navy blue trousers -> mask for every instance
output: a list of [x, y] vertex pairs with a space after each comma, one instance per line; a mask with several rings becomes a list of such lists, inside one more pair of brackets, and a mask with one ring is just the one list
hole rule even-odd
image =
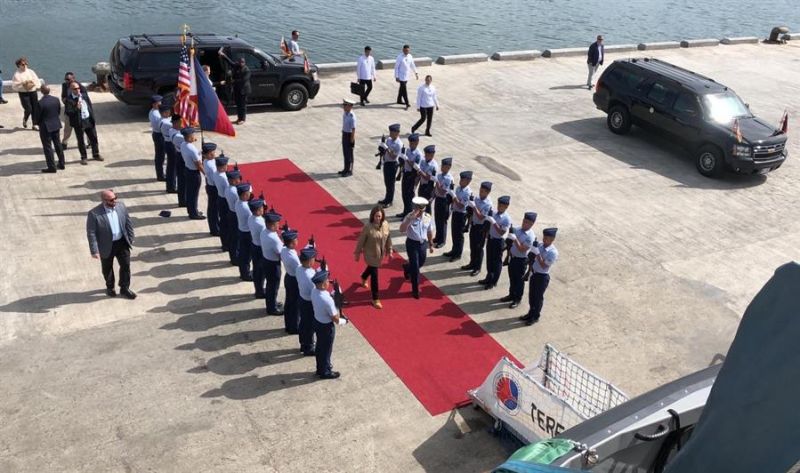
[[281, 265], [280, 261], [272, 261], [265, 258], [263, 264], [266, 283], [265, 291], [266, 309], [268, 313], [272, 313], [277, 312], [277, 296], [280, 285], [281, 269]]
[[255, 294], [256, 297], [264, 297], [265, 285], [264, 264], [264, 260], [261, 245], [252, 245], [252, 258], [253, 268], [252, 272]]
[[[226, 224], [228, 235], [228, 249], [230, 262], [235, 265], [239, 266], [239, 249], [238, 226], [238, 222], [235, 213], [228, 208], [226, 216]], [[227, 207], [227, 201], [223, 204]]]
[[185, 178], [188, 171], [184, 164], [184, 161], [180, 153], [176, 153], [176, 163], [175, 167], [177, 184], [177, 191], [178, 201], [179, 207], [186, 207], [186, 187]]
[[228, 251], [229, 245], [229, 236], [230, 232], [228, 228], [228, 212], [229, 212], [226, 200], [217, 194], [216, 198], [217, 202], [217, 208], [219, 216], [219, 234], [221, 245], [224, 251]]
[[151, 134], [154, 145], [154, 158], [155, 170], [157, 179], [161, 180], [164, 179], [165, 144], [164, 136], [159, 132], [152, 132]]
[[166, 157], [166, 191], [171, 192], [177, 190], [176, 178], [176, 152], [172, 142], [164, 140], [164, 146]]
[[452, 215], [451, 225], [452, 239], [452, 248], [450, 251], [452, 258], [460, 258], [463, 252], [464, 240], [464, 234], [463, 232], [466, 221], [466, 213], [458, 212], [453, 212]]
[[198, 207], [199, 193], [201, 182], [200, 172], [197, 170], [184, 169], [185, 183], [185, 202], [189, 216], [195, 216], [199, 215]]
[[524, 294], [524, 289], [525, 285], [523, 279], [526, 268], [527, 261], [527, 257], [516, 257], [512, 255], [508, 266], [509, 286], [509, 294], [514, 302], [520, 302]]
[[403, 204], [403, 208], [402, 213], [404, 216], [411, 212], [412, 208], [412, 200], [415, 194], [416, 178], [417, 174], [416, 171], [406, 172], [404, 171], [402, 175], [401, 186], [401, 193]]
[[475, 224], [474, 220], [469, 232], [470, 248], [470, 259], [469, 266], [474, 270], [480, 270], [484, 259], [484, 247], [486, 240], [484, 232], [483, 224]]
[[332, 370], [331, 358], [335, 334], [335, 325], [333, 322], [322, 324], [314, 318], [313, 325], [317, 341], [316, 346], [316, 373], [319, 375], [329, 374]]
[[420, 270], [424, 265], [427, 257], [428, 241], [420, 242], [407, 238], [405, 244], [408, 259], [407, 268], [412, 287], [412, 291], [415, 295], [419, 293], [419, 276]]
[[306, 353], [314, 350], [314, 323], [313, 306], [311, 301], [305, 301], [302, 297], [298, 297], [298, 307], [300, 315], [299, 326], [299, 341], [301, 351], [306, 352]]
[[209, 231], [211, 235], [215, 236], [219, 235], [219, 216], [217, 200], [218, 194], [215, 186], [206, 185], [205, 188], [207, 196], [207, 214], [206, 214], [208, 223]]
[[354, 143], [351, 143], [351, 139], [352, 133], [342, 132], [342, 142], [343, 152], [344, 166], [343, 171], [351, 172], [353, 171], [354, 151]]
[[550, 278], [549, 274], [537, 273], [533, 273], [530, 279], [529, 298], [529, 311], [527, 316], [534, 320], [538, 320], [541, 314], [544, 298], [544, 294], [549, 284]]
[[445, 244], [447, 237], [447, 222], [450, 216], [450, 207], [448, 203], [447, 197], [436, 197], [434, 201], [434, 214], [435, 230], [434, 244]]
[[395, 189], [397, 169], [397, 162], [384, 162], [383, 167], [383, 174], [385, 190], [385, 196], [383, 200], [384, 204], [389, 204], [393, 203], [394, 193], [395, 195]]
[[284, 319], [285, 329], [288, 333], [295, 334], [299, 333], [299, 312], [297, 302], [299, 298], [299, 290], [296, 277], [286, 273], [284, 276], [285, 300], [284, 305]]
[[251, 267], [252, 253], [252, 241], [250, 231], [242, 231], [237, 228], [239, 245], [238, 266], [239, 266], [240, 278], [248, 278], [252, 277]]
[[432, 181], [424, 184], [420, 184], [418, 188], [418, 196], [421, 197], [426, 198], [429, 202], [427, 206], [425, 211], [430, 214], [431, 212], [431, 206], [430, 202], [431, 202], [433, 198], [433, 193], [434, 185]]
[[503, 239], [489, 237], [487, 242], [486, 249], [486, 256], [487, 284], [496, 285], [499, 280], [502, 270], [502, 266], [503, 250], [505, 246], [505, 240]]

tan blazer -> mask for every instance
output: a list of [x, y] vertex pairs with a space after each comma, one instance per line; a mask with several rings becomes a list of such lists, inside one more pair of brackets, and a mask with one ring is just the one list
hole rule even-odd
[[392, 251], [392, 246], [388, 224], [385, 220], [380, 228], [376, 228], [373, 223], [366, 223], [363, 228], [358, 238], [356, 247], [355, 254], [359, 255], [363, 252], [365, 260], [368, 266], [379, 267], [383, 258]]

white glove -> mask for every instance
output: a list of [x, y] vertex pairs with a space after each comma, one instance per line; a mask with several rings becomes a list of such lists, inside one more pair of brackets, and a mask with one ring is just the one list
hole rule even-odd
[[466, 204], [470, 207], [475, 208], [475, 204], [474, 201], [470, 201]]
[[388, 150], [388, 145], [385, 143], [382, 142], [378, 144], [380, 150], [384, 151]]
[[454, 198], [455, 200], [457, 197], [455, 193], [454, 190], [450, 189], [452, 190], [448, 190], [447, 194]]
[[414, 163], [413, 166], [414, 169], [418, 171], [420, 171], [420, 166], [416, 163]]
[[531, 253], [538, 256], [540, 253], [538, 246], [535, 246], [530, 249]]
[[496, 223], [495, 219], [491, 216], [487, 216], [485, 220], [489, 222], [490, 224], [494, 225]]
[[517, 238], [515, 234], [510, 232], [507, 238], [513, 241], [517, 241]]

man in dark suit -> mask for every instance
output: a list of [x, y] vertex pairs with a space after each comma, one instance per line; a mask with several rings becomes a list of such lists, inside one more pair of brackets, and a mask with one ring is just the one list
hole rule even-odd
[[593, 77], [599, 66], [603, 65], [604, 57], [603, 35], [598, 35], [596, 41], [589, 46], [587, 60], [588, 70], [587, 87], [590, 91], [593, 86], [592, 81]]
[[233, 92], [237, 110], [237, 120], [234, 124], [241, 124], [245, 123], [246, 119], [247, 99], [251, 92], [251, 86], [250, 82], [251, 72], [247, 65], [244, 57], [240, 57], [236, 62], [232, 61], [224, 52], [222, 48], [219, 51], [219, 56], [223, 58], [231, 67], [232, 72]]
[[57, 98], [50, 96], [50, 87], [44, 84], [40, 89], [42, 97], [39, 101], [39, 114], [35, 122], [39, 127], [40, 140], [42, 144], [47, 166], [42, 172], [47, 173], [53, 173], [57, 172], [53, 154], [53, 146], [58, 159], [57, 169], [65, 170], [65, 160], [60, 139], [60, 130], [62, 126], [60, 119], [61, 103]]
[[96, 126], [92, 103], [87, 92], [82, 90], [80, 85], [76, 80], [69, 85], [70, 90], [67, 94], [65, 100], [65, 112], [68, 117], [77, 137], [81, 160], [81, 164], [87, 164], [87, 155], [84, 135], [89, 138], [92, 149], [93, 160], [104, 161], [100, 155], [96, 131]]
[[101, 260], [102, 273], [106, 282], [106, 292], [108, 296], [113, 297], [117, 295], [114, 289], [115, 281], [113, 262], [116, 257], [120, 268], [120, 294], [129, 299], [135, 299], [136, 295], [130, 288], [130, 251], [134, 238], [134, 230], [125, 205], [117, 201], [116, 196], [112, 190], [103, 190], [101, 194], [102, 203], [88, 212], [86, 227], [91, 256]]

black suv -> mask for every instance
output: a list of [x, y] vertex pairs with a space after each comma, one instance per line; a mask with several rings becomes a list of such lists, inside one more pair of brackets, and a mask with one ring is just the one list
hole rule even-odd
[[[263, 52], [237, 37], [209, 34], [189, 34], [186, 42], [194, 40], [195, 53], [202, 65], [208, 65], [211, 69], [210, 79], [217, 85], [217, 92], [224, 105], [232, 105], [230, 65], [217, 53], [224, 47], [225, 54], [235, 62], [243, 56], [251, 72], [252, 92], [247, 100], [249, 104], [278, 103], [287, 110], [300, 110], [306, 106], [308, 99], [313, 99], [319, 91], [318, 68], [311, 63], [306, 74], [302, 57], [287, 59]], [[137, 105], [146, 105], [154, 93], [170, 98], [176, 90], [181, 42], [181, 34], [141, 34], [119, 39], [111, 51], [110, 58], [111, 71], [110, 86], [115, 97], [126, 104]], [[218, 85], [224, 80], [227, 85]]]
[[[753, 115], [746, 104], [731, 89], [699, 74], [656, 59], [655, 58], [617, 60], [608, 67], [597, 82], [593, 100], [597, 108], [607, 113], [607, 126], [615, 134], [626, 134], [633, 124], [652, 127], [679, 141], [694, 155], [698, 171], [705, 176], [714, 177], [721, 176], [726, 167], [738, 173], [767, 173], [780, 167], [787, 157], [786, 134]], [[739, 131], [738, 138], [736, 131], [737, 122]]]

